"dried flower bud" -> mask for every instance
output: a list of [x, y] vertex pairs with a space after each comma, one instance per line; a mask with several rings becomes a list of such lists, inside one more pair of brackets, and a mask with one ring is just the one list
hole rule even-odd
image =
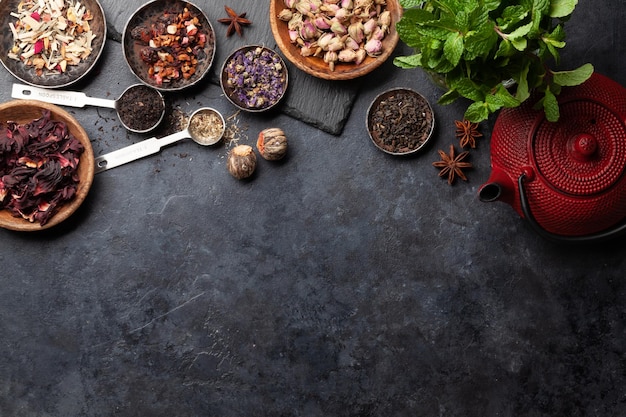
[[330, 19], [324, 16], [319, 16], [315, 18], [314, 23], [317, 28], [321, 30], [325, 30], [330, 28], [331, 24]]
[[362, 22], [358, 21], [359, 22], [352, 23], [348, 28], [348, 32], [351, 38], [355, 40], [356, 42], [361, 43], [365, 38], [364, 30], [364, 26]]
[[320, 10], [330, 17], [335, 16], [335, 13], [341, 8], [336, 4], [325, 4], [320, 7]]
[[284, 3], [287, 8], [294, 8], [295, 4], [300, 0], [284, 0]]
[[340, 6], [343, 8], [348, 9], [353, 9], [353, 1], [351, 0], [341, 0], [340, 2]]
[[327, 46], [326, 50], [335, 52], [344, 49], [345, 44], [343, 40], [340, 38], [336, 36], [332, 38], [330, 42]]
[[321, 35], [317, 42], [318, 46], [324, 50], [327, 50], [329, 45], [335, 36], [333, 33], [323, 33], [325, 34]]
[[380, 40], [376, 39], [371, 39], [365, 44], [364, 48], [368, 55], [371, 56], [377, 56], [381, 54], [382, 52], [382, 43]]
[[310, 20], [305, 20], [300, 28], [299, 33], [300, 37], [304, 40], [310, 40], [315, 38], [317, 34], [317, 30], [315, 26]]
[[357, 51], [360, 47], [359, 43], [357, 41], [350, 37], [348, 37], [345, 42], [345, 46], [350, 49]]
[[342, 49], [338, 54], [338, 60], [341, 62], [346, 62], [346, 63], [355, 61], [357, 56], [355, 51], [351, 49]]
[[330, 29], [332, 32], [339, 36], [343, 36], [343, 35], [347, 34], [347, 29], [341, 22], [337, 20], [333, 20]]
[[377, 20], [372, 18], [368, 20], [363, 24], [364, 30], [364, 34], [367, 36], [371, 34], [378, 26]]
[[380, 14], [378, 21], [379, 21], [379, 25], [384, 29], [382, 30], [388, 31], [389, 27], [391, 24], [391, 15], [390, 11], [386, 10]]
[[356, 57], [354, 63], [357, 65], [361, 64], [365, 59], [367, 56], [367, 52], [363, 49], [361, 48], [356, 51]]
[[283, 9], [277, 16], [280, 20], [288, 22], [293, 18], [293, 12], [289, 9]]
[[334, 71], [336, 61], [338, 60], [338, 56], [337, 52], [331, 51], [327, 51], [324, 55], [323, 59], [329, 66], [330, 71]]
[[288, 21], [288, 30], [299, 30], [303, 22], [303, 17], [301, 13], [297, 12], [293, 12], [292, 14], [292, 18]]
[[244, 179], [250, 177], [254, 172], [256, 168], [256, 155], [250, 145], [237, 145], [229, 151], [227, 159], [227, 167], [229, 172], [237, 179]]
[[286, 154], [288, 146], [287, 139], [282, 129], [278, 128], [270, 128], [260, 131], [257, 142], [257, 149], [262, 157], [267, 160], [278, 160], [283, 158]]

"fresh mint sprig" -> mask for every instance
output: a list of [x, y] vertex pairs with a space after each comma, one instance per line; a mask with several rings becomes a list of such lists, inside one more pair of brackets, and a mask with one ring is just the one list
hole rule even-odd
[[592, 64], [586, 64], [576, 69], [567, 71], [552, 71], [547, 63], [559, 64], [560, 58], [559, 51], [566, 46], [564, 25], [575, 9], [579, 0], [399, 0], [404, 12], [396, 27], [401, 40], [414, 50], [415, 54], [394, 58], [394, 64], [402, 68], [421, 68], [442, 79], [448, 91], [438, 100], [442, 104], [450, 104], [462, 96], [472, 102], [467, 109], [464, 118], [473, 122], [483, 121], [500, 109], [516, 107], [529, 98], [534, 91], [541, 96], [538, 105], [542, 106], [549, 121], [557, 121], [560, 115], [557, 98], [562, 87], [578, 85], [586, 81], [594, 71]]

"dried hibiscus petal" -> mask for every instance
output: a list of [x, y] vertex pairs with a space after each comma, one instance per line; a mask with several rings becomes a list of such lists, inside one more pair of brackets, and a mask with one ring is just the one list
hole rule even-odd
[[41, 117], [25, 124], [8, 121], [4, 127], [0, 129], [0, 209], [7, 209], [16, 217], [21, 217], [31, 222], [37, 222], [43, 226], [58, 210], [61, 205], [75, 196], [79, 180], [77, 170], [80, 157], [84, 150], [83, 146], [71, 133], [65, 123], [51, 119], [50, 112], [46, 110]]

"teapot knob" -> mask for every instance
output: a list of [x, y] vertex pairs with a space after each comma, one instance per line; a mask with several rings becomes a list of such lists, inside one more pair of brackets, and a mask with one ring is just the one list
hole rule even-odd
[[572, 151], [571, 153], [574, 158], [580, 161], [586, 161], [590, 160], [592, 156], [596, 153], [598, 146], [598, 142], [595, 136], [587, 133], [581, 133], [573, 138], [572, 147]]

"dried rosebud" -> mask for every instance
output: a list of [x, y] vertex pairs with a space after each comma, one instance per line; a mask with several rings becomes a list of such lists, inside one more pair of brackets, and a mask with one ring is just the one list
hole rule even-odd
[[356, 42], [361, 43], [365, 38], [364, 30], [364, 26], [362, 22], [358, 21], [359, 22], [352, 23], [348, 28], [348, 32], [351, 38], [355, 40]]
[[356, 57], [354, 63], [357, 65], [361, 64], [365, 59], [367, 56], [367, 52], [362, 48], [356, 51]]
[[333, 20], [330, 29], [330, 31], [339, 36], [343, 36], [343, 35], [347, 34], [347, 29], [340, 21], [336, 20]]
[[333, 33], [323, 33], [325, 34], [321, 35], [317, 42], [318, 46], [324, 50], [328, 50], [328, 46], [332, 41], [335, 36]]
[[343, 49], [345, 50], [341, 50], [338, 54], [338, 61], [347, 63], [356, 61], [357, 56], [355, 51], [351, 49]]
[[335, 63], [336, 63], [338, 59], [338, 55], [337, 52], [331, 51], [327, 51], [324, 55], [323, 59], [329, 66], [330, 71], [334, 71], [335, 67]]
[[250, 145], [237, 145], [229, 151], [227, 159], [227, 168], [231, 175], [238, 179], [244, 179], [250, 177], [254, 172], [256, 168], [256, 155]]
[[380, 40], [376, 39], [371, 39], [365, 44], [364, 48], [368, 55], [371, 56], [377, 56], [381, 54], [382, 52], [382, 43]]
[[260, 132], [258, 137], [256, 146], [261, 156], [267, 160], [277, 160], [281, 159], [286, 155], [288, 144], [286, 137], [282, 129], [278, 128], [269, 128]]
[[278, 18], [283, 21], [288, 22], [293, 18], [293, 12], [289, 9], [284, 9], [278, 14]]
[[364, 32], [364, 33], [367, 37], [369, 35], [378, 27], [378, 23], [376, 19], [372, 18], [367, 21], [363, 24]]
[[313, 23], [309, 20], [305, 20], [299, 30], [299, 34], [302, 39], [305, 40], [310, 40], [316, 37], [317, 33], [317, 29]]

